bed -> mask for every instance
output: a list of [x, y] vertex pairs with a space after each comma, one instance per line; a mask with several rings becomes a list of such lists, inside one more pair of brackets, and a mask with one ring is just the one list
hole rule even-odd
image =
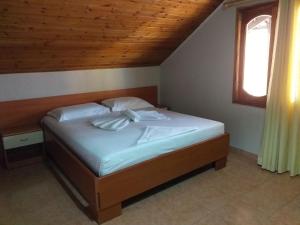
[[[219, 122], [160, 109], [155, 109], [172, 119], [165, 121], [154, 121], [131, 124], [123, 130], [118, 132], [106, 132], [92, 126], [90, 122], [94, 118], [88, 117], [69, 122], [61, 123], [50, 117], [46, 116], [43, 120], [43, 127], [45, 140], [46, 154], [60, 169], [68, 179], [76, 188], [88, 203], [88, 211], [93, 219], [101, 223], [121, 215], [122, 202], [127, 199], [196, 169], [212, 162], [216, 170], [225, 167], [229, 146], [229, 135], [224, 132], [224, 124]], [[198, 129], [168, 138], [138, 145], [136, 144], [138, 137], [142, 136], [143, 128], [148, 125], [173, 126], [191, 126], [198, 127]]]
[[[224, 124], [220, 122], [183, 114], [165, 110], [148, 108], [147, 110], [155, 110], [167, 116], [171, 120], [153, 121], [145, 121], [137, 123], [131, 123], [124, 129], [116, 132], [103, 130], [93, 126], [90, 122], [96, 118], [92, 117], [87, 117], [80, 119], [63, 122], [59, 122], [52, 117], [47, 116], [43, 119], [43, 123], [72, 150], [73, 153], [84, 162], [95, 175], [99, 176], [104, 176], [133, 165], [140, 163], [144, 161], [175, 150], [192, 145], [205, 140], [225, 134], [224, 133]], [[181, 127], [195, 127], [195, 129], [180, 135], [167, 137], [160, 140], [142, 144], [137, 144], [138, 139], [142, 136], [146, 126]], [[116, 111], [109, 114], [119, 114]]]

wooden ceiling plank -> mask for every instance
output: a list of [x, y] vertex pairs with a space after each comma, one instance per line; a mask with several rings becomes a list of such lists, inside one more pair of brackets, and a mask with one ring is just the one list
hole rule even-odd
[[159, 65], [223, 0], [217, 0], [121, 0], [116, 1], [106, 0], [89, 0], [85, 1], [79, 0], [53, 0], [49, 1], [33, 0], [1, 0], [0, 5], [0, 73], [31, 71], [49, 71], [94, 68], [102, 68], [124, 66]]

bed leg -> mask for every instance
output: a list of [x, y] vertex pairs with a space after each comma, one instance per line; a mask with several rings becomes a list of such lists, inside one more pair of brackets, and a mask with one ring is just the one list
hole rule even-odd
[[215, 170], [219, 170], [225, 167], [226, 166], [227, 158], [228, 157], [224, 157], [214, 162], [214, 166]]
[[116, 217], [121, 215], [122, 214], [122, 210], [121, 203], [119, 203], [115, 205], [105, 209], [100, 209], [98, 215], [98, 221], [97, 219], [98, 224], [101, 224]]

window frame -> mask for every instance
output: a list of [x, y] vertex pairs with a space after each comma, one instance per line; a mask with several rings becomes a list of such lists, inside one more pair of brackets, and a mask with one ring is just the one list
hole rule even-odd
[[267, 91], [268, 93], [269, 85], [270, 71], [272, 63], [272, 58], [274, 42], [275, 30], [277, 17], [278, 5], [278, 1], [270, 2], [249, 7], [241, 8], [237, 9], [236, 28], [235, 53], [234, 83], [233, 86], [233, 103], [235, 103], [265, 108], [266, 106], [267, 95], [260, 97], [253, 96], [249, 94], [243, 89], [244, 55], [246, 36], [246, 30], [248, 22], [258, 16], [263, 15], [268, 15], [272, 16], [271, 33], [270, 41], [269, 58], [268, 72], [267, 85]]

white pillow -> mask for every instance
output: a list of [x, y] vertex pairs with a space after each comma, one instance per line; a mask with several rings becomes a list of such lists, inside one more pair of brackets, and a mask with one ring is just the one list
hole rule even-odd
[[113, 112], [116, 111], [123, 111], [129, 109], [137, 109], [149, 107], [154, 107], [153, 105], [142, 99], [135, 97], [121, 97], [117, 98], [107, 99], [103, 101], [102, 100], [102, 104], [110, 108]]
[[55, 118], [56, 120], [60, 122], [69, 120], [82, 118], [92, 116], [100, 115], [111, 112], [110, 111], [108, 107], [103, 106], [96, 103], [84, 103], [86, 104], [82, 104], [64, 107], [57, 108], [47, 113], [47, 115], [48, 115]]

